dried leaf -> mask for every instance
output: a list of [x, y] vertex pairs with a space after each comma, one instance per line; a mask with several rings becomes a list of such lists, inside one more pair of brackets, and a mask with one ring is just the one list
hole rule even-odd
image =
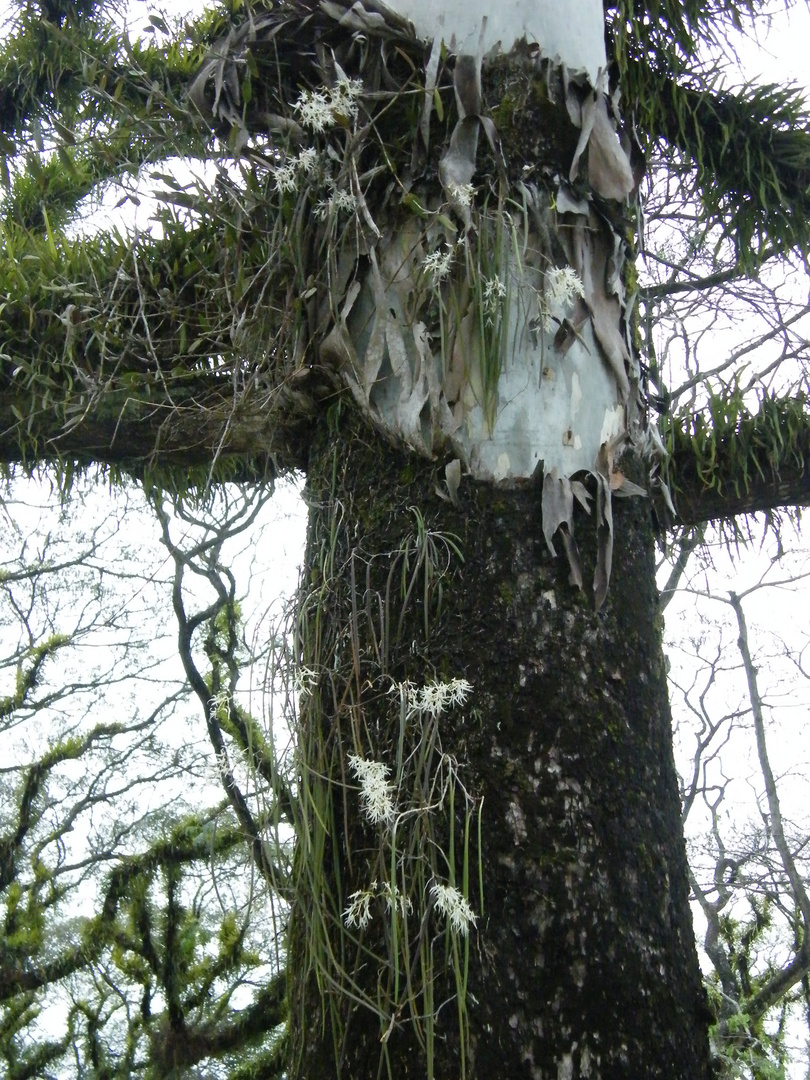
[[451, 136], [450, 143], [439, 163], [439, 178], [445, 190], [449, 190], [454, 187], [462, 188], [470, 183], [475, 172], [479, 125], [478, 117], [471, 116], [458, 121]]
[[577, 340], [589, 355], [590, 350], [581, 333], [582, 327], [586, 324], [587, 318], [578, 319], [575, 323], [565, 317], [561, 322], [553, 340], [554, 349], [563, 357]]
[[416, 163], [426, 160], [430, 141], [430, 120], [432, 110], [435, 106], [441, 124], [443, 117], [443, 113], [440, 95], [437, 90], [438, 69], [441, 55], [442, 43], [441, 35], [437, 35], [433, 40], [430, 55], [425, 70], [425, 83], [423, 108], [419, 131], [421, 138], [421, 146], [416, 139], [413, 151], [412, 171], [415, 171]]
[[590, 508], [591, 497], [585, 486], [581, 481], [575, 480], [571, 480], [570, 482], [573, 495], [588, 514], [592, 513]]
[[618, 297], [606, 295], [606, 283], [609, 261], [615, 257], [612, 244], [608, 251], [604, 237], [592, 227], [589, 221], [578, 218], [576, 224], [566, 235], [569, 259], [582, 280], [584, 292], [584, 299], [590, 312], [594, 334], [616, 382], [623, 401], [627, 401], [630, 394], [628, 371], [631, 359], [626, 343], [619, 328], [621, 324], [621, 304]]
[[567, 524], [562, 524], [559, 531], [562, 539], [565, 550], [570, 572], [570, 583], [581, 589], [583, 586], [583, 581], [579, 554], [577, 546]]
[[478, 116], [481, 111], [481, 79], [480, 75], [481, 61], [479, 57], [466, 54], [457, 56], [454, 71], [454, 89], [459, 116], [462, 120], [466, 117]]
[[413, 370], [401, 324], [390, 310], [386, 310], [384, 322], [387, 351], [393, 377], [399, 380], [401, 387], [400, 396], [403, 401], [410, 396], [416, 374]]
[[429, 427], [427, 440], [426, 440], [421, 418], [423, 410], [429, 396], [427, 380], [422, 377], [415, 386], [409, 397], [398, 405], [396, 412], [397, 427], [401, 436], [408, 444], [428, 456], [432, 456], [432, 428]]
[[575, 196], [569, 187], [564, 184], [560, 184], [555, 199], [556, 209], [559, 214], [571, 213], [587, 217], [590, 212], [590, 206], [587, 200], [583, 198]]
[[594, 120], [589, 142], [588, 163], [588, 177], [590, 186], [599, 194], [608, 199], [623, 201], [635, 187], [635, 181], [628, 157], [620, 144], [616, 131], [608, 115], [606, 99], [601, 93], [596, 103]]
[[601, 607], [607, 594], [612, 569], [613, 529], [611, 490], [607, 477], [596, 472], [597, 492], [597, 558], [593, 584], [596, 610]]
[[[459, 118], [451, 136], [450, 143], [439, 163], [439, 175], [441, 184], [446, 191], [451, 192], [455, 188], [464, 188], [470, 183], [475, 172], [481, 107], [480, 56], [462, 55], [457, 57], [454, 72], [454, 88]], [[460, 210], [465, 223], [469, 227], [471, 220], [470, 208], [464, 205]]]
[[581, 128], [580, 136], [569, 171], [569, 181], [573, 183], [578, 178], [579, 172], [579, 162], [589, 140], [595, 117], [595, 92], [589, 93], [584, 101], [580, 101], [574, 84], [569, 84], [566, 99], [566, 103], [570, 117], [573, 123]]
[[647, 491], [642, 487], [627, 479], [620, 470], [615, 470], [610, 477], [610, 487], [614, 494], [619, 497], [647, 496]]
[[659, 489], [666, 505], [668, 509], [675, 519], [678, 517], [671, 495], [668, 485], [663, 480], [659, 480]]
[[373, 307], [371, 332], [362, 359], [363, 366], [362, 381], [367, 403], [370, 397], [371, 390], [377, 379], [386, 352], [386, 295], [375, 252], [371, 248], [369, 255], [372, 271]]
[[322, 0], [320, 6], [323, 11], [337, 20], [339, 26], [353, 31], [370, 32], [375, 33], [390, 32], [390, 28], [384, 16], [377, 12], [367, 10], [359, 0], [347, 11], [342, 5], [326, 0]]
[[623, 485], [625, 481], [625, 477], [622, 471], [615, 467], [610, 473], [609, 478], [609, 482], [611, 490], [615, 490]]
[[445, 468], [445, 478], [450, 499], [453, 505], [457, 507], [460, 505], [458, 493], [461, 477], [461, 460], [457, 458], [447, 464]]

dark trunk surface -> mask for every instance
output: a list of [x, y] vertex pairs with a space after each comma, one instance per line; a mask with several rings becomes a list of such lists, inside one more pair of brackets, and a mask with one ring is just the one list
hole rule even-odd
[[[314, 451], [309, 473], [310, 529], [307, 584], [316, 600], [302, 614], [304, 663], [318, 666], [318, 687], [302, 717], [304, 767], [330, 810], [308, 820], [309, 849], [326, 884], [315, 898], [305, 868], [293, 922], [290, 961], [295, 1076], [309, 1080], [337, 1075], [354, 1078], [427, 1077], [424, 1013], [430, 1011], [418, 962], [413, 962], [409, 996], [386, 968], [384, 917], [376, 916], [363, 933], [340, 926], [348, 896], [379, 873], [373, 827], [359, 814], [356, 782], [344, 761], [361, 744], [364, 756], [392, 762], [400, 723], [385, 691], [391, 680], [466, 677], [475, 687], [466, 705], [438, 719], [442, 751], [456, 759], [465, 790], [483, 800], [480, 837], [484, 910], [479, 901], [477, 815], [472, 823], [468, 896], [479, 920], [468, 938], [467, 1041], [463, 1056], [454, 978], [441, 974], [442, 957], [464, 956], [465, 938], [452, 936], [416, 893], [408, 933], [430, 938], [438, 970], [433, 989], [433, 1076], [447, 1078], [470, 1078], [705, 1078], [710, 1075], [706, 1011], [694, 944], [674, 765], [648, 503], [639, 498], [616, 505], [614, 570], [607, 602], [597, 613], [590, 595], [569, 585], [565, 557], [551, 558], [542, 535], [539, 490], [502, 490], [462, 482], [459, 509], [437, 497], [440, 471], [390, 449], [371, 434], [339, 431]], [[403, 575], [402, 541], [414, 528], [416, 506], [429, 530], [458, 536], [464, 561], [452, 556], [439, 605], [437, 578], [426, 582], [413, 552]], [[596, 547], [593, 525], [583, 513], [578, 536], [586, 573]], [[461, 881], [461, 811], [455, 805], [455, 874]], [[333, 958], [313, 965], [313, 943], [324, 932]], [[448, 812], [445, 806], [443, 851], [448, 852]], [[367, 995], [379, 1011], [357, 1002]]]

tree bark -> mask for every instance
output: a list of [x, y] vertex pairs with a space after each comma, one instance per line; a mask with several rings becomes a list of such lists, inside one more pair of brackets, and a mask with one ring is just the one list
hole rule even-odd
[[[724, 488], [702, 486], [696, 478], [690, 478], [674, 497], [674, 503], [679, 523], [692, 526], [714, 521], [730, 520], [736, 517], [758, 513], [777, 513], [810, 505], [810, 475], [804, 463], [780, 465], [778, 473], [771, 468], [765, 476], [754, 474], [745, 482], [735, 485], [733, 476], [729, 475]], [[694, 459], [686, 459], [684, 454], [673, 462], [676, 472], [680, 468], [694, 472]]]
[[[543, 539], [539, 490], [462, 483], [458, 508], [438, 496], [436, 468], [381, 444], [378, 437], [342, 422], [312, 450], [308, 486], [311, 519], [300, 625], [303, 659], [316, 683], [301, 715], [301, 780], [307, 816], [290, 945], [293, 1076], [371, 1078], [379, 1075], [487, 1078], [709, 1078], [706, 1008], [694, 944], [671, 734], [648, 500], [627, 498], [617, 505], [614, 572], [606, 604], [596, 613], [592, 597], [569, 584], [566, 559], [552, 557]], [[433, 984], [416, 961], [396, 981], [387, 965], [385, 916], [375, 906], [366, 929], [347, 928], [342, 917], [352, 894], [380, 874], [379, 831], [363, 813], [347, 754], [388, 762], [398, 811], [397, 837], [407, 833], [405, 782], [397, 765], [397, 741], [404, 739], [388, 687], [407, 679], [416, 684], [464, 677], [474, 685], [467, 704], [438, 718], [437, 741], [475, 802], [466, 876], [461, 865], [462, 812], [444, 805], [436, 834], [443, 874], [462, 884], [478, 920], [467, 939], [450, 933], [427, 896], [416, 890], [407, 924], [413, 957], [427, 938], [433, 951]], [[442, 553], [429, 580], [406, 539], [419, 515]], [[452, 967], [469, 945], [465, 1011], [459, 1010]], [[582, 514], [579, 541], [585, 563], [597, 551], [593, 527]], [[419, 852], [402, 857], [397, 880], [406, 891]], [[457, 536], [463, 562], [440, 542]], [[480, 856], [484, 903], [481, 911], [476, 865]], [[451, 825], [455, 830], [455, 851], [449, 859]], [[431, 1036], [424, 1018], [436, 1014]]]

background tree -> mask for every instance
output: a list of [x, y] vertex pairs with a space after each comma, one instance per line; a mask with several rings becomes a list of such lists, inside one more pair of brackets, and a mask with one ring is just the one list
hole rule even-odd
[[[807, 878], [803, 861], [808, 825], [793, 792], [803, 784], [801, 657], [805, 621], [799, 597], [806, 571], [798, 514], [771, 508], [757, 519], [731, 518], [672, 531], [662, 598], [668, 620], [672, 667], [670, 677], [692, 886], [718, 1025], [713, 1030], [713, 1043], [730, 1075], [782, 1075], [785, 1060], [801, 1052], [807, 958], [803, 932], [795, 919]], [[720, 484], [720, 499], [731, 503], [748, 489], [747, 469], [761, 470], [768, 452], [750, 417], [758, 405], [760, 424], [768, 416], [776, 438], [788, 442], [801, 427], [805, 400], [807, 343], [806, 268], [802, 256], [767, 258], [756, 276], [739, 278], [734, 247], [704, 227], [679, 163], [666, 154], [655, 159], [656, 179], [646, 204], [644, 318], [647, 347], [663, 419], [673, 412], [687, 421], [675, 438], [687, 437], [702, 445], [707, 489], [713, 485], [713, 461], [729, 452], [740, 464], [739, 476]], [[780, 797], [785, 800], [783, 839], [776, 843], [767, 799], [774, 798], [779, 816]], [[740, 654], [745, 616], [754, 623], [747, 639], [762, 642], [756, 661], [752, 643]], [[739, 596], [739, 616], [729, 601]], [[752, 443], [763, 456], [757, 465]]]
[[[3, 923], [0, 951], [0, 1054], [8, 1077], [180, 1075], [205, 1062], [207, 1076], [280, 1075], [284, 1051], [284, 892], [289, 834], [280, 830], [283, 814], [262, 775], [268, 771], [259, 745], [242, 737], [251, 715], [235, 702], [246, 699], [235, 661], [236, 596], [222, 592], [212, 548], [234, 557], [233, 539], [266, 505], [267, 493], [258, 488], [243, 499], [234, 491], [216, 499], [210, 509], [217, 525], [199, 526], [205, 511], [160, 510], [164, 529], [182, 527], [186, 547], [170, 544], [178, 573], [203, 568], [211, 596], [200, 595], [202, 619], [191, 596], [174, 590], [150, 512], [139, 493], [124, 491], [102, 499], [92, 485], [78, 484], [64, 513], [48, 508], [48, 488], [39, 492], [43, 502], [6, 499], [4, 509], [17, 526], [4, 540], [2, 628], [3, 666], [16, 690], [2, 702], [3, 812], [0, 840]], [[189, 680], [178, 663], [172, 592], [180, 616], [200, 629], [181, 657]], [[189, 687], [207, 681], [202, 713], [189, 699]], [[270, 892], [257, 871], [271, 866], [276, 876]], [[265, 861], [253, 861], [250, 842], [261, 843]]]
[[[755, 5], [608, 7], [582, 2], [506, 58], [490, 60], [459, 25], [457, 53], [426, 44], [403, 19], [373, 6], [277, 6], [234, 22], [219, 12], [166, 47], [133, 45], [95, 10], [26, 11], [4, 60], [4, 129], [36, 148], [11, 180], [5, 247], [3, 451], [8, 460], [98, 461], [177, 485], [192, 484], [307, 467], [312, 522], [297, 638], [308, 690], [299, 724], [298, 790], [289, 803], [299, 838], [290, 936], [293, 1075], [370, 1074], [381, 1068], [475, 1075], [600, 1075], [708, 1076], [707, 1010], [692, 944], [653, 564], [648, 488], [665, 500], [663, 447], [647, 420], [627, 279], [627, 209], [642, 154], [662, 145], [694, 182], [699, 240], [716, 239], [739, 274], [806, 243], [807, 131], [797, 94], [716, 87], [694, 57], [697, 42], [722, 42], [723, 23], [757, 13]], [[755, 413], [735, 386], [692, 418], [671, 417], [666, 479], [683, 523], [804, 500], [804, 398], [763, 395]], [[180, 151], [219, 161], [214, 181], [184, 185], [163, 168], [162, 236], [68, 240], [56, 224], [87, 189]], [[638, 147], [628, 154], [616, 136], [615, 83], [605, 83], [603, 29]], [[266, 854], [226, 772], [226, 789], [263, 874]], [[230, 671], [227, 625], [209, 641], [213, 670]], [[595, 535], [578, 545], [573, 533], [587, 511]], [[435, 25], [416, 3], [408, 9], [424, 35]], [[217, 715], [198, 688], [216, 748]], [[661, 400], [668, 391], [648, 354]]]

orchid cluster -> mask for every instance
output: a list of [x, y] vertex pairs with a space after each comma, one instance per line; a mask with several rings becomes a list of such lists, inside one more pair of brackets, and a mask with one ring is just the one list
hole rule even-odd
[[552, 327], [555, 320], [559, 320], [565, 316], [577, 298], [584, 295], [583, 282], [572, 267], [552, 268], [544, 274], [543, 293], [538, 293], [538, 302], [543, 329], [548, 332]]
[[455, 204], [460, 208], [470, 207], [474, 201], [475, 189], [472, 184], [459, 185], [455, 184], [450, 184], [448, 190], [449, 195]]
[[337, 188], [332, 179], [327, 177], [327, 183], [331, 188], [331, 192], [327, 199], [319, 201], [315, 208], [315, 214], [320, 218], [325, 218], [332, 212], [338, 212], [353, 213], [357, 207], [357, 200], [355, 195], [348, 191]]
[[[464, 678], [452, 679], [446, 682], [438, 681], [427, 683], [420, 687], [410, 683], [400, 684], [406, 696], [409, 715], [424, 714], [436, 719], [450, 708], [463, 704], [472, 690], [472, 684]], [[400, 690], [399, 686], [394, 690]]]
[[506, 286], [498, 277], [484, 279], [483, 296], [483, 304], [487, 325], [494, 325], [498, 318], [506, 295]]
[[387, 780], [390, 770], [385, 764], [371, 760], [365, 760], [354, 754], [349, 754], [348, 759], [351, 768], [360, 783], [362, 800], [364, 811], [370, 822], [374, 824], [391, 821], [395, 815], [391, 783]]
[[471, 925], [475, 926], [476, 918], [468, 901], [458, 889], [451, 885], [444, 885], [434, 882], [430, 890], [436, 910], [447, 918], [453, 932], [466, 936]]
[[423, 263], [423, 268], [430, 276], [434, 285], [437, 285], [448, 276], [454, 258], [455, 250], [453, 247], [449, 247], [442, 251], [437, 249], [426, 256]]
[[[389, 825], [397, 816], [394, 800], [394, 787], [389, 778], [391, 769], [383, 762], [362, 758], [356, 754], [348, 754], [348, 764], [359, 782], [362, 811], [373, 825]], [[467, 679], [452, 679], [447, 681], [433, 681], [420, 686], [407, 682], [395, 684], [391, 690], [400, 697], [406, 718], [425, 715], [434, 721], [450, 708], [464, 704], [473, 686]], [[368, 888], [354, 892], [348, 897], [349, 903], [342, 916], [346, 927], [364, 929], [372, 919], [372, 901], [382, 899], [390, 913], [397, 912], [403, 917], [412, 910], [412, 900], [393, 883], [374, 880]], [[446, 919], [452, 932], [465, 937], [477, 919], [464, 895], [452, 884], [440, 884], [434, 878], [429, 890], [433, 908]], [[421, 807], [420, 814], [438, 808], [443, 802], [444, 795], [433, 806]], [[407, 808], [397, 818], [398, 823], [413, 815]], [[390, 843], [394, 842], [395, 828], [387, 833]], [[442, 761], [451, 761], [445, 754]]]
[[[343, 914], [345, 925], [349, 928], [365, 929], [372, 917], [370, 907], [371, 902], [374, 898], [374, 892], [370, 889], [353, 892], [349, 897], [349, 905]], [[372, 882], [372, 886], [377, 884]]]
[[349, 905], [343, 914], [345, 925], [350, 928], [356, 927], [364, 930], [372, 918], [371, 909], [371, 903], [375, 898], [380, 898], [384, 901], [387, 911], [398, 910], [403, 917], [413, 909], [412, 901], [396, 886], [388, 882], [380, 884], [376, 880], [371, 883], [369, 889], [356, 891], [349, 896]]
[[[364, 88], [361, 81], [340, 75], [335, 85], [317, 90], [303, 90], [293, 106], [301, 125], [317, 135], [337, 125], [346, 126], [358, 116], [358, 100]], [[288, 157], [280, 163], [271, 167], [270, 172], [277, 191], [282, 194], [298, 192], [302, 178], [310, 177], [318, 165], [318, 153], [314, 147], [305, 147], [297, 155]], [[330, 191], [328, 197], [318, 202], [315, 208], [316, 217], [323, 218], [333, 211], [353, 213], [357, 207], [356, 198], [351, 192], [338, 189], [334, 180], [328, 174], [324, 180]]]
[[294, 689], [301, 697], [306, 696], [311, 694], [318, 681], [318, 673], [314, 670], [302, 665], [296, 668], [294, 674]]
[[209, 699], [209, 706], [212, 713], [218, 717], [223, 713], [226, 717], [229, 712], [231, 703], [231, 695], [228, 689], [224, 688]]
[[270, 169], [277, 190], [281, 193], [298, 191], [300, 177], [310, 175], [315, 167], [317, 160], [317, 151], [311, 147], [307, 147], [294, 157], [290, 158], [282, 164]]
[[[406, 913], [411, 913], [413, 909], [412, 903], [397, 886], [385, 882], [380, 886], [374, 880], [368, 889], [356, 891], [349, 896], [349, 905], [343, 913], [344, 921], [347, 928], [365, 929], [373, 918], [371, 904], [376, 898], [382, 898], [389, 912], [396, 908], [403, 917]], [[462, 893], [456, 887], [435, 882], [431, 886], [430, 891], [435, 910], [446, 918], [452, 931], [463, 936], [467, 935], [470, 927], [475, 925], [476, 917], [469, 903]]]
[[335, 86], [316, 91], [310, 90], [303, 90], [293, 107], [299, 117], [301, 125], [316, 133], [320, 133], [340, 123], [346, 123], [356, 117], [358, 112], [358, 101], [363, 89], [362, 81], [355, 79], [349, 79], [344, 75], [338, 78]]

